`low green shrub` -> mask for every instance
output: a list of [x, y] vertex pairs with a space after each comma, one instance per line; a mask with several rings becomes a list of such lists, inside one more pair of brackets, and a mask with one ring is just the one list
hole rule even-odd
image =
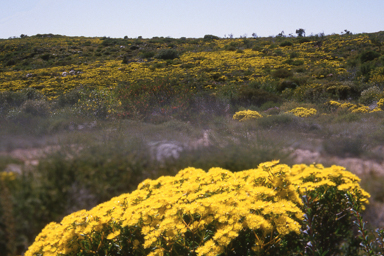
[[151, 51], [143, 51], [140, 55], [141, 58], [145, 58], [148, 59], [154, 57], [156, 55], [155, 52]]
[[306, 37], [298, 37], [297, 40], [300, 44], [310, 42], [312, 41], [308, 38]]
[[289, 59], [283, 62], [286, 63], [290, 65], [296, 66], [300, 66], [304, 64], [304, 61], [302, 60]]
[[319, 83], [315, 83], [313, 84], [305, 85], [297, 87], [293, 90], [292, 96], [296, 101], [301, 102], [317, 103], [321, 103], [325, 101], [329, 98], [329, 92], [327, 92], [325, 87], [321, 84]]
[[187, 115], [188, 111], [187, 110], [191, 101], [192, 95], [192, 89], [177, 78], [172, 78], [168, 77], [162, 78], [160, 77], [153, 80], [142, 80], [131, 83], [120, 83], [116, 89], [117, 99], [121, 102], [124, 112], [117, 115], [119, 115], [131, 118], [147, 118], [152, 114], [168, 116]]
[[171, 60], [179, 57], [179, 53], [175, 50], [173, 49], [163, 49], [159, 51], [154, 57], [158, 59], [169, 60]]
[[41, 58], [42, 60], [47, 61], [50, 59], [51, 55], [48, 53], [44, 54], [41, 56]]
[[50, 112], [50, 105], [47, 101], [43, 100], [27, 100], [21, 105], [20, 110], [25, 113], [28, 114], [30, 114], [34, 116], [40, 116], [45, 117], [43, 116], [48, 116]]
[[379, 57], [380, 55], [381, 54], [375, 51], [369, 50], [366, 51], [364, 51], [360, 54], [359, 58], [360, 58], [361, 63], [364, 63], [368, 61], [371, 61]]
[[256, 88], [254, 85], [250, 84], [246, 84], [241, 86], [236, 95], [232, 98], [232, 102], [230, 102], [234, 105], [237, 105], [245, 107], [252, 105], [256, 106], [260, 106], [267, 102], [273, 102], [278, 103], [282, 101], [281, 97], [277, 95], [267, 91], [263, 89]]
[[205, 34], [203, 39], [206, 41], [218, 40], [220, 38], [218, 36], [210, 35], [207, 34], [206, 36]]
[[300, 56], [300, 53], [296, 51], [292, 51], [294, 52], [291, 52], [289, 56], [291, 58], [289, 59], [293, 59], [296, 58]]
[[286, 127], [295, 123], [297, 123], [297, 117], [296, 117], [293, 115], [283, 113], [285, 114], [273, 115], [269, 116], [258, 120], [257, 122], [259, 126], [265, 129], [275, 128], [277, 127], [281, 128]]
[[252, 51], [256, 51], [261, 52], [263, 49], [263, 47], [259, 45], [256, 45], [252, 47]]
[[64, 96], [63, 103], [68, 104], [73, 103], [77, 97], [79, 101], [71, 108], [73, 112], [80, 116], [89, 117], [94, 117], [102, 119], [105, 119], [115, 115], [122, 104], [118, 101], [117, 102], [115, 95], [115, 91], [109, 88], [95, 89], [85, 89], [79, 88], [72, 91], [66, 96]]
[[230, 51], [236, 51], [237, 49], [235, 46], [231, 45], [226, 45], [224, 48], [225, 50]]
[[290, 89], [294, 89], [299, 86], [298, 84], [293, 81], [289, 80], [285, 80], [283, 81], [278, 85], [277, 90], [281, 92], [288, 88]]
[[272, 76], [276, 78], [287, 78], [293, 75], [291, 71], [287, 69], [281, 68], [282, 69], [278, 69], [272, 73]]
[[362, 118], [360, 114], [356, 113], [350, 113], [348, 109], [343, 109], [345, 110], [338, 110], [338, 115], [334, 120], [335, 123], [341, 123], [345, 122], [349, 123], [354, 122], [359, 122]]
[[80, 87], [59, 95], [57, 99], [57, 105], [58, 103], [59, 107], [72, 106], [79, 102], [83, 97], [82, 96], [82, 92], [80, 92], [84, 89]]
[[0, 105], [3, 106], [7, 105], [9, 107], [18, 107], [22, 105], [25, 101], [30, 100], [41, 100], [45, 98], [43, 94], [40, 93], [40, 92], [33, 88], [27, 88], [22, 90], [13, 92], [14, 91], [6, 91], [0, 92]]
[[281, 43], [280, 42], [280, 47], [292, 46], [293, 44], [293, 43], [289, 41], [285, 41]]
[[371, 62], [365, 62], [367, 63], [362, 63], [359, 68], [358, 75], [360, 75], [364, 77], [363, 81], [366, 82], [369, 80], [370, 74], [373, 69], [374, 71], [375, 65], [375, 64]]
[[363, 139], [359, 136], [356, 136], [352, 137], [345, 137], [331, 138], [324, 140], [323, 145], [324, 150], [327, 154], [342, 157], [350, 156], [353, 157], [357, 157], [361, 155], [364, 151], [364, 146]]
[[373, 86], [361, 92], [361, 95], [359, 99], [359, 102], [363, 104], [368, 105], [372, 103], [374, 101], [379, 101], [379, 100], [384, 94], [382, 90], [377, 86]]
[[280, 105], [283, 103], [281, 102], [277, 102], [270, 101], [266, 102], [260, 106], [260, 110], [263, 111], [273, 108], [277, 108], [281, 106]]

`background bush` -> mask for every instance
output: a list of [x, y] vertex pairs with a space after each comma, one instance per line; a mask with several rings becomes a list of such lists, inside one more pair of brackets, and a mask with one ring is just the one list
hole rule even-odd
[[172, 49], [163, 49], [159, 51], [154, 57], [158, 59], [168, 60], [172, 60], [179, 57], [179, 53], [176, 50]]

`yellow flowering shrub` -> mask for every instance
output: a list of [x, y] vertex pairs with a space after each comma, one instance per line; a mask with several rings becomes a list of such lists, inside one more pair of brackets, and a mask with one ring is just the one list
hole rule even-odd
[[355, 113], [366, 113], [370, 112], [370, 108], [367, 106], [360, 106], [356, 108], [352, 108], [352, 111], [350, 112]]
[[384, 98], [382, 98], [378, 101], [377, 106], [378, 108], [383, 109], [384, 103]]
[[[308, 211], [308, 200], [303, 202], [302, 197], [309, 198], [317, 205], [329, 195], [341, 201], [330, 202], [333, 208], [329, 208], [334, 217], [346, 203], [338, 197], [348, 191], [362, 206], [370, 195], [360, 188], [359, 183], [360, 179], [340, 166], [326, 168], [321, 165], [296, 165], [290, 167], [277, 161], [261, 163], [258, 168], [235, 173], [219, 168], [211, 168], [208, 172], [191, 167], [182, 170], [174, 177], [164, 176], [154, 180], [146, 180], [141, 183], [136, 191], [116, 197], [88, 211], [84, 210], [73, 213], [66, 217], [59, 223], [51, 223], [46, 226], [26, 252], [25, 256], [45, 255], [93, 255], [101, 253], [108, 255], [185, 255], [191, 253], [198, 255], [215, 255], [232, 252], [245, 255], [249, 249], [260, 255], [268, 251], [272, 252], [280, 247], [288, 249], [290, 244], [297, 245], [304, 226], [313, 226], [306, 223], [306, 216], [310, 215]], [[322, 209], [327, 210], [328, 205], [321, 205]], [[324, 227], [329, 223], [323, 222]]]
[[300, 107], [296, 107], [298, 108], [293, 109], [290, 111], [288, 111], [288, 113], [292, 113], [296, 116], [301, 117], [309, 117], [317, 114], [317, 110], [313, 108], [307, 109], [309, 108]]
[[234, 114], [233, 119], [235, 120], [244, 121], [253, 119], [257, 119], [262, 117], [263, 116], [256, 111], [248, 110], [242, 110], [244, 111], [239, 111]]
[[372, 84], [379, 84], [384, 82], [384, 67], [379, 67], [376, 69], [374, 69], [369, 80]]
[[340, 103], [336, 101], [330, 101], [325, 103], [326, 106], [330, 107], [331, 110], [344, 109], [346, 109], [352, 113], [370, 113], [382, 111], [382, 109], [381, 109], [384, 104], [384, 99], [382, 99], [377, 103], [377, 107], [372, 110], [370, 110], [369, 106], [366, 106], [362, 104], [353, 104], [349, 102], [341, 103]]
[[377, 107], [375, 108], [370, 111], [368, 112], [370, 113], [376, 112], [380, 112], [384, 111], [380, 108]]
[[346, 102], [339, 105], [339, 107], [343, 109], [351, 109], [351, 108], [353, 109], [357, 107], [356, 105], [348, 102]]

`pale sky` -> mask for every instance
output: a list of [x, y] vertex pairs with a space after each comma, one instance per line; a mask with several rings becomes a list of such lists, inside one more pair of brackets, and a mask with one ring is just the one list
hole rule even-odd
[[207, 34], [211, 34], [221, 37], [232, 33], [234, 37], [246, 35], [250, 37], [253, 32], [262, 37], [276, 35], [282, 31], [287, 35], [291, 33], [295, 35], [296, 29], [301, 28], [305, 29], [307, 35], [324, 32], [325, 34], [340, 33], [346, 29], [353, 33], [376, 32], [384, 30], [384, 0], [277, 0], [147, 0], [17, 0], [0, 0], [0, 38], [7, 38], [23, 34], [32, 35], [50, 33], [71, 36], [106, 36], [114, 38], [122, 38], [126, 36], [133, 38], [140, 36], [147, 38], [158, 36], [178, 38], [183, 37], [199, 38]]

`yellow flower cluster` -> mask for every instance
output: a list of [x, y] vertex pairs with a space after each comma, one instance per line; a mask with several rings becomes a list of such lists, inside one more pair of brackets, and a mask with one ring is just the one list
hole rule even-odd
[[378, 101], [377, 106], [377, 108], [383, 109], [384, 105], [384, 98], [382, 98]]
[[26, 252], [26, 256], [67, 254], [73, 252], [84, 250], [82, 241], [90, 241], [96, 237], [102, 237], [98, 248], [104, 243], [110, 243], [111, 240], [118, 241], [122, 235], [124, 229], [139, 230], [144, 238], [143, 242], [129, 236], [124, 237], [133, 249], [144, 250], [152, 247], [151, 255], [162, 255], [176, 246], [186, 247], [188, 237], [194, 237], [197, 245], [194, 250], [199, 255], [218, 255], [232, 246], [241, 231], [249, 231], [254, 237], [255, 243], [249, 246], [255, 251], [277, 245], [280, 238], [292, 232], [299, 234], [303, 217], [301, 196], [309, 191], [322, 187], [335, 187], [342, 191], [350, 191], [361, 203], [366, 202], [369, 194], [362, 190], [358, 183], [360, 179], [340, 166], [325, 168], [321, 165], [295, 165], [291, 168], [276, 161], [261, 163], [258, 168], [235, 173], [219, 168], [211, 168], [208, 172], [191, 167], [182, 170], [174, 177], [165, 176], [155, 180], [146, 180], [139, 185], [136, 191], [116, 197], [105, 203], [99, 205], [89, 211], [83, 210], [72, 214], [64, 218], [61, 223], [51, 223], [46, 226]]
[[313, 108], [307, 109], [309, 108], [300, 107], [296, 107], [298, 108], [293, 109], [287, 112], [296, 115], [294, 116], [303, 117], [308, 117], [313, 116], [317, 114], [317, 110]]
[[338, 101], [330, 101], [326, 103], [325, 104], [334, 108], [335, 109], [339, 108], [342, 109], [347, 109], [353, 113], [369, 113], [382, 111], [380, 105], [384, 103], [384, 98], [381, 104], [379, 100], [378, 107], [372, 110], [371, 111], [369, 107], [362, 104], [353, 104], [348, 102], [342, 103], [336, 102]]
[[11, 181], [15, 180], [16, 176], [15, 177], [15, 173], [11, 172], [7, 172], [3, 171], [4, 172], [0, 172], [0, 181]]
[[355, 107], [352, 107], [348, 109], [351, 110], [352, 113], [368, 113], [370, 112], [370, 108], [367, 106], [359, 106]]
[[357, 196], [360, 194], [361, 198], [360, 199], [361, 202], [368, 203], [369, 193], [360, 188], [359, 183], [361, 179], [352, 173], [347, 171], [345, 167], [339, 166], [334, 165], [326, 169], [323, 165], [319, 164], [307, 166], [307, 165], [302, 164], [300, 165], [294, 165], [291, 170], [291, 174], [293, 177], [291, 180], [292, 184], [297, 185], [300, 194], [302, 195], [306, 193], [306, 191], [311, 191], [321, 186], [336, 186], [338, 190], [351, 192], [353, 195]]
[[369, 82], [373, 84], [380, 84], [384, 82], [384, 67], [379, 67], [375, 69], [371, 72], [371, 78], [370, 76]]
[[234, 114], [233, 119], [235, 120], [244, 121], [253, 119], [257, 119], [262, 117], [263, 116], [256, 111], [248, 110], [242, 110], [244, 111], [239, 111]]

